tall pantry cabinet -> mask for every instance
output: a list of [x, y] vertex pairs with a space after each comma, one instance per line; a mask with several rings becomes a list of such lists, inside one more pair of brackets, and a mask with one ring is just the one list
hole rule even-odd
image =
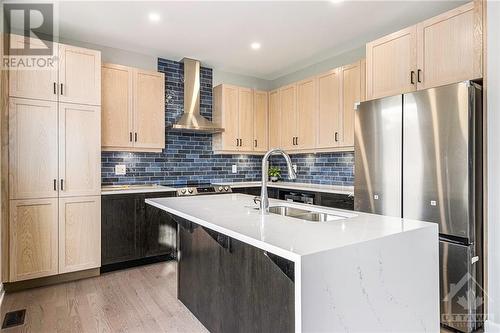
[[[101, 57], [100, 52], [62, 44], [54, 43], [54, 51], [60, 58], [51, 70], [9, 70], [8, 146], [9, 254], [2, 259], [8, 258], [9, 275], [4, 277], [4, 282], [13, 282], [100, 267], [100, 185]], [[14, 36], [12, 42], [21, 43], [23, 38]]]

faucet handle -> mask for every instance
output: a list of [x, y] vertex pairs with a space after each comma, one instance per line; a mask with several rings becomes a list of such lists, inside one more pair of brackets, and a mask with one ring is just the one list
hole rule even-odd
[[261, 198], [257, 196], [256, 195], [253, 199], [254, 203], [256, 204], [260, 204], [261, 202]]

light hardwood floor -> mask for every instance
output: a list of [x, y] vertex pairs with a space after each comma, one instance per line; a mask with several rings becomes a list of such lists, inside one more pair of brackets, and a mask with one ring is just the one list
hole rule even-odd
[[208, 332], [203, 326], [176, 297], [176, 262], [167, 262], [104, 274], [98, 277], [46, 287], [13, 293], [5, 295], [1, 308], [1, 315], [2, 321], [6, 312], [25, 308], [27, 311], [24, 325], [4, 330], [4, 332], [138, 332], [184, 332], [188, 333], [201, 332]]

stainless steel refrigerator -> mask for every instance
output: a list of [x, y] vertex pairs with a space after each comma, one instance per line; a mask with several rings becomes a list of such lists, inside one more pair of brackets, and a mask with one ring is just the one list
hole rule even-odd
[[464, 332], [470, 332], [482, 326], [484, 295], [483, 291], [482, 222], [483, 217], [482, 182], [482, 89], [475, 83], [468, 81], [450, 85], [361, 103], [355, 113], [355, 210], [372, 213], [395, 216], [432, 222], [439, 224], [441, 323]]

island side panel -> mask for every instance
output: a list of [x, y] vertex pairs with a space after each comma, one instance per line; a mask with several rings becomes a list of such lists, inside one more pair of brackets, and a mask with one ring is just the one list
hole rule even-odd
[[288, 260], [275, 255], [179, 217], [173, 215], [179, 226], [179, 244], [180, 252], [178, 268], [178, 298], [197, 318], [211, 332], [294, 332], [294, 263]]
[[437, 225], [392, 235], [379, 239], [302, 257], [301, 264], [301, 306], [302, 332], [329, 332], [333, 331], [352, 332], [439, 332], [439, 270], [438, 234]]

